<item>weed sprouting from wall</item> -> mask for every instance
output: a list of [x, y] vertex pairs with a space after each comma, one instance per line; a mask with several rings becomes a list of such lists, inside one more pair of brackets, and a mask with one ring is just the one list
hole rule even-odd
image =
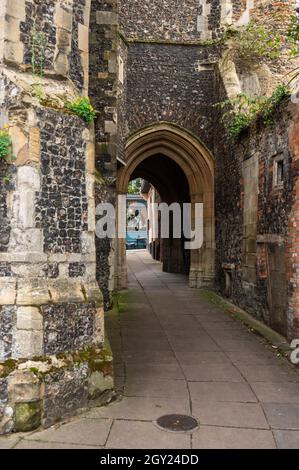
[[34, 23], [31, 33], [31, 60], [32, 70], [33, 74], [42, 77], [44, 76], [45, 62], [45, 58], [47, 43], [47, 38], [46, 34], [42, 31], [37, 30], [36, 24]]
[[220, 108], [225, 111], [222, 116], [222, 121], [227, 130], [230, 137], [234, 139], [236, 138], [256, 120], [260, 118], [265, 125], [269, 125], [273, 122], [272, 117], [275, 110], [282, 101], [290, 97], [291, 93], [287, 85], [279, 85], [274, 91], [271, 97], [261, 97], [253, 98], [243, 93], [239, 94], [235, 98], [218, 103], [215, 106]]

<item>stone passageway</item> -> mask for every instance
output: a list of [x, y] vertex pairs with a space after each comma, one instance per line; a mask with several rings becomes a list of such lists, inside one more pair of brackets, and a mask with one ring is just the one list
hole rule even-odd
[[[66, 424], [30, 434], [0, 438], [0, 447], [31, 448], [168, 448], [299, 448], [299, 375], [287, 361], [276, 356], [269, 346], [222, 310], [201, 297], [198, 290], [188, 289], [186, 276], [162, 273], [160, 264], [152, 260], [146, 252], [128, 253], [129, 275], [129, 291], [121, 297], [121, 316], [110, 315], [107, 319], [107, 327], [114, 352], [117, 387], [124, 392], [124, 399], [105, 408], [96, 408]], [[157, 418], [168, 413], [191, 414], [200, 421], [200, 427], [192, 434], [169, 433], [161, 430], [154, 423]]]

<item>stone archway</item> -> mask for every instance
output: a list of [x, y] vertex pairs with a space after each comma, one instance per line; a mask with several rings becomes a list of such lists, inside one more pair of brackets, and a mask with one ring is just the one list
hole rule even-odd
[[[191, 204], [203, 203], [204, 219], [204, 244], [200, 250], [192, 250], [190, 263], [189, 282], [190, 287], [199, 287], [213, 283], [214, 277], [215, 245], [214, 185], [214, 174], [215, 166], [213, 157], [207, 148], [195, 137], [186, 130], [169, 123], [158, 123], [138, 131], [128, 138], [126, 148], [126, 164], [118, 171], [117, 186], [117, 195], [125, 195], [132, 175], [142, 162], [152, 156], [158, 154], [166, 156], [175, 162], [183, 172], [188, 182], [189, 187]], [[127, 284], [126, 251], [125, 239], [119, 239], [117, 249], [116, 288], [126, 288]], [[153, 172], [158, 171], [158, 168], [153, 168]]]

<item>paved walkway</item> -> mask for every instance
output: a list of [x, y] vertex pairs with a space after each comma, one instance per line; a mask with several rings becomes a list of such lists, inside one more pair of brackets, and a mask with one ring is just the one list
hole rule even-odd
[[[107, 325], [116, 360], [117, 387], [124, 391], [124, 399], [105, 408], [96, 408], [66, 424], [40, 432], [0, 439], [0, 447], [31, 448], [154, 448], [178, 448], [182, 449], [221, 448], [299, 448], [299, 373], [284, 360], [275, 356], [275, 352], [260, 339], [217, 307], [200, 297], [198, 291], [189, 289], [185, 276], [162, 273], [160, 264], [155, 262], [145, 252], [129, 253], [130, 288], [127, 308], [121, 314], [119, 319], [107, 318]], [[165, 432], [157, 428], [153, 421], [167, 413], [184, 413], [193, 415], [200, 420], [200, 428], [191, 435]]]

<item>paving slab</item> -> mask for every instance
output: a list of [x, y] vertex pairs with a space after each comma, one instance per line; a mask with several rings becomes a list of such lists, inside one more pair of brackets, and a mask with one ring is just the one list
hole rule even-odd
[[244, 379], [236, 367], [230, 364], [210, 364], [208, 368], [206, 364], [198, 364], [196, 365], [182, 365], [183, 370], [188, 381], [211, 382], [217, 382], [221, 381], [228, 382], [244, 382]]
[[246, 352], [240, 351], [236, 352], [226, 351], [226, 356], [230, 359], [232, 363], [236, 364], [253, 365], [277, 365], [285, 363], [281, 358], [276, 356], [272, 351], [268, 351], [266, 348], [262, 351], [254, 351]]
[[257, 402], [256, 397], [250, 388], [246, 383], [224, 382], [189, 382], [190, 391], [192, 400], [201, 400], [204, 402]]
[[198, 352], [176, 352], [176, 357], [181, 366], [188, 365], [212, 364], [216, 365], [219, 364], [231, 364], [231, 362], [227, 356], [224, 352], [216, 351], [200, 351]]
[[273, 429], [290, 430], [299, 430], [299, 405], [293, 404], [264, 404], [263, 407], [265, 414], [270, 425]]
[[285, 365], [239, 365], [238, 367], [248, 382], [283, 382], [281, 383], [290, 382], [299, 382], [299, 375], [293, 370]]
[[273, 383], [257, 382], [253, 382], [251, 385], [260, 402], [265, 403], [278, 403], [299, 404], [299, 383]]
[[236, 352], [249, 353], [253, 352], [256, 353], [259, 349], [262, 353], [264, 350], [264, 346], [261, 345], [255, 337], [252, 337], [254, 338], [244, 341], [246, 340], [232, 340], [222, 339], [214, 340], [217, 344], [223, 351], [228, 352]]
[[170, 316], [166, 319], [162, 317], [160, 318], [160, 322], [162, 326], [165, 331], [169, 331], [180, 330], [178, 331], [187, 330], [195, 330], [199, 331], [201, 328], [200, 324], [196, 321], [195, 317], [191, 316], [184, 316], [184, 318], [176, 318], [174, 322], [174, 317]]
[[272, 449], [277, 448], [271, 431], [251, 429], [231, 428], [224, 427], [202, 426], [198, 432], [194, 434], [192, 439], [193, 443], [193, 449]]
[[125, 393], [126, 396], [133, 396], [156, 397], [170, 397], [174, 398], [179, 397], [185, 398], [189, 396], [186, 382], [182, 380], [159, 379], [153, 380], [152, 379], [146, 380], [136, 379], [132, 379], [126, 384]]
[[289, 431], [282, 430], [278, 431], [274, 431], [274, 435], [277, 445], [278, 449], [294, 449], [298, 450], [299, 448], [299, 431]]
[[20, 437], [18, 437], [14, 435], [10, 436], [0, 436], [0, 449], [10, 449], [14, 447], [20, 440]]
[[132, 377], [132, 379], [137, 379], [141, 377], [145, 379], [184, 379], [184, 375], [182, 369], [179, 364], [135, 364], [127, 364], [126, 369], [126, 375], [129, 381]]
[[27, 439], [37, 441], [52, 442], [68, 444], [88, 445], [99, 446], [104, 446], [106, 442], [112, 424], [112, 420], [106, 419], [92, 420], [83, 418], [57, 427], [53, 427], [43, 431], [31, 434]]
[[113, 425], [107, 444], [107, 448], [122, 449], [191, 449], [191, 440], [190, 435], [184, 434], [168, 433], [157, 428], [154, 424], [155, 423], [130, 421], [114, 421]]
[[189, 352], [212, 351], [220, 351], [219, 347], [212, 339], [208, 337], [204, 337], [204, 338], [197, 340], [197, 338], [188, 338], [188, 340], [181, 339], [173, 340], [172, 343], [173, 350], [176, 352]]
[[106, 407], [97, 408], [90, 411], [86, 414], [86, 417], [91, 418], [108, 418], [119, 419], [138, 420], [142, 421], [146, 420], [150, 421], [155, 420], [166, 414], [190, 414], [190, 404], [189, 397], [183, 398], [169, 398], [129, 397], [124, 397], [120, 402], [116, 402]]
[[232, 323], [235, 321], [232, 317], [223, 313], [224, 314], [214, 313], [216, 312], [212, 312], [208, 313], [204, 313], [196, 315], [195, 316], [196, 320], [201, 324], [204, 325], [204, 323], [209, 322], [209, 323], [213, 322], [224, 323], [222, 322]]
[[147, 337], [148, 338], [134, 338], [136, 339], [128, 338], [124, 338], [123, 343], [123, 350], [126, 351], [154, 351], [152, 350], [159, 351], [167, 351], [171, 350], [170, 346], [166, 339], [158, 338], [154, 338], [156, 337], [151, 338]]
[[199, 420], [201, 425], [208, 425], [230, 427], [250, 428], [257, 429], [270, 429], [264, 413], [261, 404], [251, 403], [231, 403], [233, 402], [210, 403], [193, 400], [192, 403], [192, 414]]
[[144, 363], [153, 364], [177, 364], [177, 361], [173, 352], [171, 351], [140, 351], [138, 352], [128, 351], [123, 352], [123, 357], [126, 363], [141, 364], [146, 364]]

